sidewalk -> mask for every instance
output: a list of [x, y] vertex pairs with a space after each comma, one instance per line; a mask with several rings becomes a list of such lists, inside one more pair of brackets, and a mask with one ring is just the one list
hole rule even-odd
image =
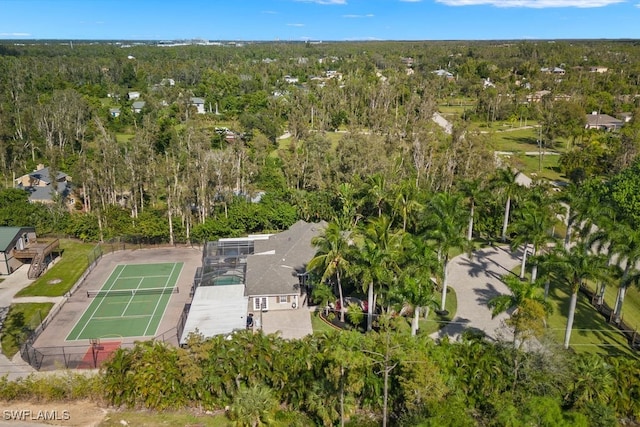
[[[27, 278], [28, 269], [29, 265], [24, 265], [8, 276], [0, 276], [3, 280], [0, 283], [0, 307], [8, 307], [15, 302], [37, 302], [35, 301], [27, 301], [21, 298], [14, 298], [15, 294], [33, 282]], [[0, 352], [0, 376], [8, 375], [8, 380], [14, 380], [20, 377], [25, 377], [36, 371], [32, 367], [22, 360], [18, 352], [13, 359], [8, 359], [5, 355]], [[46, 302], [55, 302], [48, 298]]]

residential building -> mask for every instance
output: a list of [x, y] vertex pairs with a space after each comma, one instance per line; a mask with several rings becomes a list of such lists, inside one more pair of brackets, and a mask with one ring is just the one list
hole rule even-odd
[[198, 114], [204, 114], [205, 112], [205, 101], [203, 98], [195, 97], [191, 97], [190, 101], [190, 105], [196, 107], [196, 110]]
[[586, 116], [587, 122], [585, 126], [586, 129], [593, 129], [609, 131], [614, 131], [620, 129], [624, 123], [624, 121], [615, 118], [609, 115], [605, 114], [600, 114], [595, 111]]
[[55, 197], [60, 197], [71, 207], [76, 201], [71, 197], [72, 193], [71, 184], [71, 177], [62, 172], [58, 171], [55, 178], [51, 177], [51, 173], [50, 169], [42, 164], [38, 164], [37, 169], [14, 180], [14, 187], [26, 190], [29, 194], [29, 202], [53, 203]]

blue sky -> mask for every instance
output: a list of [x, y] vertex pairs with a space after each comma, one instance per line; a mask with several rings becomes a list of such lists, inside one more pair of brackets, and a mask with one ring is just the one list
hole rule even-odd
[[168, 40], [200, 38], [210, 40], [324, 40], [432, 40], [553, 39], [640, 38], [640, 0], [230, 0], [181, 0], [0, 0], [0, 39], [57, 39]]

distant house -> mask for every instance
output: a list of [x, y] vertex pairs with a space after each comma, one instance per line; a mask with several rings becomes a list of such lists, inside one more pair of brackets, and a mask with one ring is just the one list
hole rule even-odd
[[590, 67], [589, 71], [593, 73], [604, 73], [608, 72], [608, 68], [603, 66], [594, 66]]
[[196, 107], [197, 113], [200, 114], [204, 114], [205, 112], [205, 100], [202, 98], [196, 97], [192, 97], [190, 100], [190, 105]]
[[175, 80], [171, 78], [165, 78], [161, 80], [160, 85], [163, 86], [175, 86]]
[[451, 73], [443, 69], [439, 69], [431, 72], [434, 74], [435, 74], [440, 77], [444, 77], [448, 79], [448, 80], [452, 80], [454, 79], [454, 75]]
[[121, 112], [120, 108], [110, 108], [109, 111], [110, 116], [114, 118], [116, 118], [120, 116]]
[[540, 69], [541, 72], [547, 74], [561, 75], [565, 75], [566, 72], [565, 69], [559, 67], [547, 68], [549, 67], [544, 67]]
[[20, 259], [15, 257], [15, 251], [19, 251], [25, 249], [28, 245], [30, 241], [36, 241], [35, 229], [32, 227], [0, 227], [0, 275], [9, 275], [19, 268], [23, 263]]
[[551, 94], [551, 91], [547, 90], [540, 90], [542, 91], [537, 91], [532, 94], [527, 95], [527, 102], [530, 103], [536, 103], [541, 102], [543, 98]]
[[132, 104], [132, 111], [135, 113], [140, 113], [144, 107], [145, 107], [146, 103], [145, 101], [137, 101]]
[[131, 91], [133, 92], [128, 92], [128, 94], [127, 95], [129, 100], [133, 100], [141, 98], [140, 97], [140, 93], [136, 91]]
[[55, 179], [51, 178], [50, 169], [39, 163], [36, 170], [27, 174], [20, 176], [14, 180], [14, 187], [23, 189], [29, 192], [29, 202], [53, 203], [54, 196], [58, 196], [65, 200], [70, 206], [76, 202], [71, 198], [71, 177], [62, 172], [57, 172]]
[[623, 121], [606, 114], [600, 114], [594, 111], [586, 116], [587, 122], [585, 126], [586, 129], [593, 129], [609, 131], [614, 131], [620, 129], [624, 123]]
[[294, 84], [299, 82], [299, 79], [296, 77], [294, 77], [287, 75], [283, 77], [285, 82], [290, 84]]
[[495, 84], [492, 82], [491, 82], [490, 78], [485, 78], [487, 79], [483, 79], [483, 88], [485, 89], [491, 87], [495, 87]]

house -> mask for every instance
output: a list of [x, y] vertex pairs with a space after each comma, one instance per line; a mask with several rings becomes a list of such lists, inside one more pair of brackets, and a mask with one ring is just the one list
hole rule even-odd
[[559, 67], [547, 68], [549, 67], [544, 67], [540, 69], [541, 72], [547, 74], [561, 75], [565, 75], [565, 69]]
[[284, 77], [284, 81], [287, 83], [291, 84], [295, 84], [299, 82], [299, 79], [296, 77], [294, 77], [287, 75], [285, 76]]
[[19, 177], [14, 180], [14, 187], [23, 189], [30, 193], [29, 198], [29, 202], [53, 203], [55, 196], [61, 197], [68, 205], [72, 205], [76, 202], [71, 197], [71, 177], [62, 172], [57, 172], [54, 180], [51, 176], [50, 168], [40, 163], [34, 171]]
[[142, 109], [145, 107], [146, 103], [145, 101], [135, 101], [132, 105], [132, 111], [135, 113], [141, 113]]
[[444, 77], [448, 80], [453, 80], [454, 78], [453, 74], [447, 71], [442, 69], [439, 69], [431, 72], [434, 74], [435, 74], [440, 77]]
[[298, 221], [288, 230], [278, 234], [261, 234], [238, 238], [221, 239], [213, 242], [207, 242], [203, 249], [202, 266], [197, 269], [194, 279], [191, 303], [184, 308], [188, 312], [180, 340], [180, 345], [186, 345], [189, 334], [197, 331], [206, 337], [221, 334], [228, 334], [239, 329], [245, 329], [249, 315], [270, 310], [293, 310], [299, 308], [306, 303], [306, 264], [315, 256], [315, 250], [311, 243], [311, 239], [320, 233], [326, 224]]
[[30, 242], [36, 240], [35, 228], [31, 227], [0, 227], [0, 275], [9, 275], [23, 265], [23, 261], [15, 256], [16, 251], [22, 251], [28, 246]]
[[306, 265], [315, 255], [316, 251], [311, 242], [312, 238], [318, 235], [327, 224], [321, 223], [309, 223], [302, 221], [298, 221], [287, 230], [269, 237], [268, 239], [254, 242], [254, 254], [247, 257], [246, 294], [250, 299], [249, 311], [258, 312], [262, 310], [286, 310], [300, 308], [306, 301]]
[[200, 114], [204, 114], [205, 112], [205, 101], [203, 98], [195, 97], [191, 97], [190, 100], [190, 105], [196, 107], [197, 113]]
[[121, 112], [120, 108], [110, 108], [109, 111], [110, 116], [114, 118], [116, 118], [120, 116]]
[[594, 66], [590, 67], [589, 71], [593, 73], [604, 73], [608, 72], [608, 68], [603, 66]]
[[128, 92], [128, 94], [127, 95], [129, 100], [133, 100], [141, 98], [140, 97], [140, 93], [136, 91], [131, 91], [133, 92]]
[[30, 279], [36, 279], [47, 267], [48, 263], [51, 259], [50, 255], [59, 247], [59, 240], [55, 239], [47, 241], [41, 241], [36, 238], [35, 228], [31, 227], [0, 227], [0, 275], [6, 275], [11, 274], [24, 264], [29, 264], [29, 269], [26, 276]]
[[620, 129], [624, 123], [623, 121], [606, 114], [600, 114], [595, 111], [586, 116], [587, 122], [584, 129], [593, 129], [609, 131], [614, 131]]
[[543, 98], [551, 94], [551, 91], [547, 90], [540, 90], [542, 91], [537, 91], [532, 94], [527, 95], [526, 99], [528, 103], [536, 103], [541, 102]]
[[495, 88], [495, 84], [492, 82], [491, 82], [490, 78], [485, 78], [487, 79], [483, 79], [483, 89], [485, 89], [491, 87]]

